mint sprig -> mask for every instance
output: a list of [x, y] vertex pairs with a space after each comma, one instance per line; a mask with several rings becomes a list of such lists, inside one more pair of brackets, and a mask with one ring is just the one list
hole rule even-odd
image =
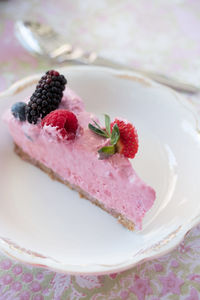
[[109, 137], [105, 131], [101, 129], [100, 129], [97, 127], [96, 127], [93, 125], [89, 123], [88, 128], [89, 126], [89, 129], [93, 131], [95, 133], [106, 138], [110, 138]]
[[106, 113], [105, 116], [105, 121], [106, 131], [109, 137], [111, 135], [110, 124], [110, 118]]
[[105, 116], [105, 130], [101, 128], [101, 127], [97, 122], [93, 120], [94, 124], [89, 123], [88, 128], [96, 134], [108, 139], [110, 139], [110, 144], [112, 145], [102, 147], [102, 148], [98, 150], [98, 152], [100, 156], [99, 158], [102, 159], [107, 158], [117, 152], [117, 142], [119, 141], [120, 135], [119, 129], [117, 124], [114, 124], [114, 125], [111, 133], [110, 122], [110, 118], [106, 113]]
[[99, 155], [99, 159], [103, 159], [107, 158], [116, 153], [116, 149], [114, 145], [110, 145], [112, 146], [105, 146], [98, 150]]
[[120, 134], [119, 129], [117, 124], [114, 124], [113, 129], [112, 127], [112, 132], [110, 140], [111, 145], [116, 145], [120, 137]]

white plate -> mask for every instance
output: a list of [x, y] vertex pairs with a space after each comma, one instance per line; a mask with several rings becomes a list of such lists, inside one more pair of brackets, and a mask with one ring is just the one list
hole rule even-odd
[[[200, 221], [200, 186], [199, 182], [200, 174], [200, 132], [198, 128], [198, 118], [192, 106], [169, 89], [154, 83], [136, 74], [97, 67], [66, 67], [61, 72], [67, 77], [69, 86], [73, 89], [84, 99], [87, 110], [94, 112], [102, 118], [103, 113], [108, 113], [113, 117], [118, 116], [125, 117], [133, 123], [138, 130], [140, 145], [139, 153], [132, 163], [138, 174], [156, 190], [157, 196], [154, 206], [147, 214], [143, 223], [143, 230], [139, 232], [130, 232], [118, 223], [116, 219], [84, 199], [80, 198], [78, 193], [72, 191], [62, 184], [53, 181], [43, 172], [18, 158], [13, 152], [13, 145], [6, 126], [0, 121], [0, 248], [10, 255], [22, 261], [36, 265], [42, 265], [58, 271], [71, 273], [102, 274], [124, 270], [142, 261], [157, 257], [169, 251], [181, 241], [188, 230]], [[18, 82], [2, 95], [0, 103], [0, 114], [15, 101], [22, 101], [30, 95], [34, 89], [36, 81], [40, 76], [36, 75]]]

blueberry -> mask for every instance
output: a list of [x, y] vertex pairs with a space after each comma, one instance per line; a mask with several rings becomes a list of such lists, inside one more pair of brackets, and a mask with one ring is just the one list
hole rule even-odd
[[21, 121], [25, 121], [26, 119], [26, 115], [25, 111], [27, 104], [23, 102], [17, 102], [13, 104], [11, 108], [11, 111], [14, 117], [19, 120]]

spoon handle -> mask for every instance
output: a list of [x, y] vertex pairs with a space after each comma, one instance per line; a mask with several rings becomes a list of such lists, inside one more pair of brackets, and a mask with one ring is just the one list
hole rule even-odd
[[97, 56], [95, 60], [91, 64], [97, 65], [114, 68], [115, 69], [121, 69], [133, 71], [142, 74], [159, 83], [170, 87], [178, 91], [188, 93], [195, 94], [199, 92], [200, 92], [200, 88], [194, 86], [180, 81], [176, 79], [169, 77], [165, 75], [153, 72], [140, 69], [128, 66], [123, 65], [111, 60], [103, 58], [104, 57]]
[[83, 64], [96, 65], [114, 68], [115, 69], [128, 70], [132, 71], [137, 72], [146, 76], [157, 82], [170, 87], [178, 91], [192, 94], [196, 94], [200, 91], [200, 87], [195, 86], [178, 80], [162, 74], [133, 67], [123, 65], [114, 61], [99, 56], [94, 52], [86, 52], [79, 48], [76, 48], [69, 44], [65, 42], [65, 39], [55, 32], [52, 28], [47, 25], [35, 22], [27, 21], [18, 21], [16, 24], [16, 34], [19, 40], [24, 47], [30, 52], [39, 56], [46, 58], [48, 58], [51, 62], [63, 64]]

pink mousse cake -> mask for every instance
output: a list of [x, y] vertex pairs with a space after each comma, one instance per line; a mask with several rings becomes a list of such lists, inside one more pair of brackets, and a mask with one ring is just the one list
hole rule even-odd
[[[155, 198], [155, 191], [138, 177], [129, 160], [129, 155], [133, 158], [137, 149], [137, 138], [135, 129], [126, 120], [114, 122], [110, 125], [109, 117], [106, 114], [106, 126], [107, 130], [100, 127], [97, 117], [85, 110], [83, 101], [71, 90], [65, 86], [66, 81], [62, 75], [55, 71], [48, 71], [40, 80], [32, 97], [25, 102], [20, 102], [13, 105], [12, 108], [5, 112], [4, 119], [8, 126], [11, 135], [14, 141], [16, 153], [23, 159], [30, 162], [44, 171], [54, 179], [58, 180], [79, 192], [82, 196], [111, 214], [118, 219], [118, 221], [130, 230], [138, 229], [142, 229], [142, 220], [145, 214], [153, 205]], [[123, 131], [120, 129], [128, 124], [134, 134], [136, 144], [132, 147], [133, 141], [133, 137], [128, 136], [128, 147], [125, 152], [123, 146]], [[42, 91], [46, 89], [46, 93]]]

